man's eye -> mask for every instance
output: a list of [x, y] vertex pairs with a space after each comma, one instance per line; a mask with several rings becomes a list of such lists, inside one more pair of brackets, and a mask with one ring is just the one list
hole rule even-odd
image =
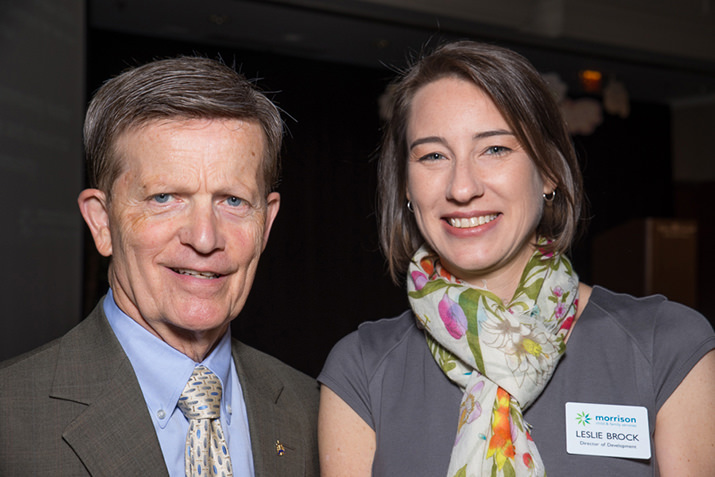
[[153, 198], [156, 202], [161, 203], [166, 203], [172, 198], [171, 194], [163, 193], [159, 193], [161, 194], [156, 194]]
[[243, 204], [244, 201], [238, 197], [232, 196], [227, 199], [227, 203], [228, 205], [233, 207], [237, 207]]

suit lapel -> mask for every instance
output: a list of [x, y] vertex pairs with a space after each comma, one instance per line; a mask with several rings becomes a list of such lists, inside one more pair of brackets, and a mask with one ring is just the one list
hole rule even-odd
[[243, 393], [249, 425], [255, 473], [255, 477], [292, 476], [303, 476], [306, 468], [306, 451], [302, 445], [304, 438], [300, 431], [301, 426], [291, 414], [289, 409], [284, 409], [281, 405], [281, 394], [285, 386], [278, 377], [266, 371], [258, 356], [241, 343], [233, 340], [232, 351]]
[[92, 475], [168, 475], [161, 450], [139, 385], [129, 361], [115, 337], [103, 313], [101, 302], [89, 317], [64, 338], [59, 352], [58, 361], [51, 397], [81, 404], [86, 406], [65, 429], [63, 437]]

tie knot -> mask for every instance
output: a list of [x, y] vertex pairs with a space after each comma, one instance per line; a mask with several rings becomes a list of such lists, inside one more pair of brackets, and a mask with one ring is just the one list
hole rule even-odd
[[179, 399], [178, 404], [179, 407], [187, 419], [217, 419], [220, 415], [220, 405], [222, 393], [222, 389], [220, 381], [216, 375], [207, 368], [203, 366], [196, 366]]

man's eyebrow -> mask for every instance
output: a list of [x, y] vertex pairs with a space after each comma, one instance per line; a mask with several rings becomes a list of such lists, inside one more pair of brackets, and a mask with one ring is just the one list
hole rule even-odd
[[[473, 136], [473, 139], [477, 140], [497, 136], [501, 136], [506, 135], [511, 136], [515, 136], [513, 132], [503, 129], [497, 129], [495, 130], [490, 130], [477, 133]], [[429, 136], [417, 139], [410, 144], [409, 150], [411, 150], [418, 146], [422, 144], [433, 143], [446, 144], [447, 142], [445, 139], [439, 136]]]

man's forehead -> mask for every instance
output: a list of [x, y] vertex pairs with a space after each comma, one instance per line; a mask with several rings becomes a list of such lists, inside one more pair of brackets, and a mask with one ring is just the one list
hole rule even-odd
[[252, 134], [257, 134], [264, 143], [266, 142], [266, 137], [259, 121], [251, 118], [247, 118], [188, 116], [161, 116], [159, 117], [139, 118], [128, 124], [119, 131], [116, 137], [119, 139], [127, 135], [154, 129], [164, 129], [175, 125], [180, 127], [189, 129], [193, 128], [197, 129], [201, 129], [213, 124], [219, 123], [224, 125], [229, 130], [235, 131], [238, 133], [243, 130], [248, 126], [253, 126]]
[[[113, 146], [113, 155], [119, 167], [120, 175], [127, 172], [128, 161], [135, 165], [134, 172], [147, 172], [157, 166], [171, 169], [172, 162], [161, 154], [141, 153], [138, 147], [152, 146], [154, 143], [152, 138], [154, 134], [164, 136], [183, 131], [199, 131], [212, 125], [219, 124], [230, 133], [235, 133], [237, 138], [241, 138], [239, 149], [243, 147], [250, 147], [246, 139], [258, 142], [257, 146], [260, 150], [259, 154], [243, 155], [240, 150], [235, 156], [237, 166], [245, 166], [249, 164], [255, 167], [257, 181], [266, 194], [268, 188], [265, 182], [265, 163], [268, 152], [267, 139], [264, 131], [258, 121], [228, 118], [192, 118], [180, 117], [164, 117], [138, 122], [122, 131], [117, 137]], [[186, 170], [184, 174], [191, 174], [191, 170]], [[250, 136], [245, 134], [248, 128]], [[246, 158], [253, 159], [250, 163]]]

